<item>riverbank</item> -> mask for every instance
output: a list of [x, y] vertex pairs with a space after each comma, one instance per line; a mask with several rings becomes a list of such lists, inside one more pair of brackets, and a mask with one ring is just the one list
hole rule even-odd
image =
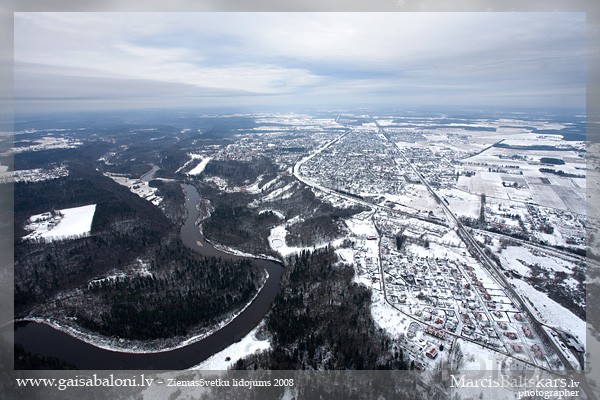
[[269, 274], [265, 270], [265, 276], [261, 283], [260, 287], [250, 301], [241, 308], [225, 316], [221, 322], [208, 328], [200, 328], [194, 329], [188, 336], [154, 340], [148, 341], [141, 341], [107, 337], [85, 329], [79, 326], [73, 321], [58, 320], [53, 318], [45, 317], [28, 317], [14, 320], [13, 323], [28, 322], [33, 322], [45, 324], [55, 329], [91, 345], [105, 350], [125, 353], [144, 354], [166, 352], [182, 348], [200, 341], [220, 330], [229, 324], [249, 307], [253, 303], [260, 293], [269, 278]]
[[271, 339], [261, 332], [265, 324], [265, 319], [260, 324], [238, 342], [233, 344], [210, 357], [201, 363], [190, 368], [190, 370], [201, 370], [208, 371], [227, 370], [239, 360], [261, 351], [266, 351], [272, 347]]
[[256, 259], [260, 259], [267, 260], [283, 264], [282, 260], [275, 257], [264, 254], [255, 254], [243, 252], [227, 246], [211, 242], [211, 241], [205, 238], [205, 240], [209, 243], [216, 249], [224, 253], [227, 253], [236, 256]]
[[199, 192], [190, 184], [182, 184], [185, 193], [187, 214], [184, 224], [181, 228], [180, 235], [184, 244], [195, 251], [207, 257], [221, 257], [232, 260], [248, 259], [266, 271], [262, 284], [251, 301], [234, 313], [227, 314], [220, 323], [204, 330], [198, 330], [185, 337], [180, 337], [165, 341], [145, 342], [126, 342], [119, 339], [103, 337], [92, 332], [87, 332], [73, 323], [52, 318], [23, 318], [33, 322], [15, 329], [15, 343], [21, 344], [25, 349], [42, 356], [50, 356], [59, 358], [81, 369], [130, 369], [181, 370], [191, 368], [222, 350], [238, 342], [258, 325], [269, 311], [279, 290], [284, 269], [280, 260], [259, 258], [255, 255], [241, 256], [218, 250], [205, 240], [196, 224], [198, 211], [196, 206], [200, 200]]

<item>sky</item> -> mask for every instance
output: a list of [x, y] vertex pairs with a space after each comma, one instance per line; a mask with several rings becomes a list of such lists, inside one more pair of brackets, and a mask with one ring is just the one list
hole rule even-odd
[[290, 107], [453, 106], [484, 107], [585, 108], [586, 80], [586, 13], [230, 13], [207, 12], [203, 13], [14, 13], [14, 96], [16, 112], [175, 107]]

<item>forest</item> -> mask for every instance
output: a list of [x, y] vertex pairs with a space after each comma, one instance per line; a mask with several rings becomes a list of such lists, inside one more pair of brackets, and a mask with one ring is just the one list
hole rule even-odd
[[206, 237], [220, 243], [255, 252], [265, 252], [269, 247], [267, 239], [270, 228], [274, 226], [278, 221], [278, 217], [271, 213], [260, 213], [255, 210], [251, 210], [246, 207], [223, 203], [217, 205], [209, 218], [203, 225]]
[[[186, 247], [178, 237], [169, 242], [158, 247], [150, 257], [149, 273], [93, 281], [84, 289], [80, 300], [74, 301], [76, 307], [75, 316], [79, 324], [84, 327], [107, 336], [138, 340], [150, 340], [187, 335], [192, 328], [199, 326], [210, 326], [218, 322], [219, 318], [246, 305], [256, 293], [262, 282], [266, 277], [264, 270], [256, 267], [248, 260], [232, 261], [201, 256]], [[61, 305], [68, 310], [72, 305], [68, 299]]]
[[[183, 245], [178, 237], [178, 229], [185, 215], [183, 191], [178, 183], [155, 180], [150, 182], [164, 198], [164, 214], [158, 207], [134, 194], [93, 168], [82, 163], [69, 163], [70, 176], [40, 182], [15, 184], [15, 315], [22, 316], [35, 309], [48, 311], [47, 301], [57, 294], [75, 290], [82, 293], [52, 303], [52, 315], [64, 314], [69, 317], [75, 317], [81, 326], [106, 335], [139, 340], [162, 338], [186, 334], [193, 326], [213, 324], [220, 317], [245, 305], [256, 293], [264, 277], [264, 272], [249, 262], [232, 262], [200, 256]], [[23, 228], [30, 215], [52, 210], [78, 206], [92, 203], [97, 204], [90, 236], [48, 243], [27, 241], [19, 239], [26, 233]], [[129, 273], [141, 257], [149, 262], [151, 274], [142, 275]], [[115, 271], [125, 272], [126, 276], [111, 280], [96, 280]], [[101, 283], [88, 284], [94, 280]]]
[[262, 178], [262, 182], [267, 182], [277, 175], [277, 167], [269, 159], [262, 157], [257, 157], [251, 162], [247, 162], [235, 160], [211, 160], [204, 169], [203, 174], [209, 176], [219, 176], [224, 178], [233, 185], [240, 186], [253, 183], [262, 174], [266, 175]]
[[340, 264], [332, 248], [327, 247], [313, 252], [305, 251], [290, 260], [283, 279], [283, 288], [276, 298], [272, 309], [267, 318], [266, 328], [272, 339], [272, 345], [270, 350], [238, 360], [234, 365], [235, 369], [326, 370], [337, 369], [408, 369], [402, 350], [383, 330], [375, 325], [370, 313], [371, 293], [369, 289], [352, 282], [354, 272], [352, 266]]
[[557, 175], [561, 177], [568, 178], [585, 178], [586, 176], [582, 174], [574, 174], [565, 172], [561, 170], [557, 170], [552, 168], [540, 168], [539, 171], [543, 173], [547, 173]]
[[168, 181], [156, 179], [149, 182], [149, 186], [157, 189], [156, 195], [163, 199], [160, 208], [171, 223], [176, 226], [180, 226], [184, 221], [186, 212], [185, 209], [185, 197], [180, 183], [172, 181]]
[[[338, 208], [318, 198], [311, 189], [290, 176], [280, 175], [277, 182], [259, 195], [241, 192], [228, 193], [220, 191], [209, 185], [196, 181], [194, 183], [202, 197], [209, 199], [214, 208], [210, 218], [203, 222], [203, 232], [208, 239], [252, 253], [271, 254], [268, 239], [271, 228], [283, 223], [281, 219], [272, 212], [262, 212], [266, 210], [276, 210], [288, 220], [301, 216], [295, 223], [287, 225], [286, 243], [290, 246], [309, 246], [334, 240], [343, 237], [346, 229], [342, 220], [364, 211], [365, 207], [357, 206], [346, 208]], [[284, 196], [272, 197], [268, 200], [260, 200], [259, 206], [253, 206], [261, 197], [284, 187], [290, 187]], [[263, 168], [253, 172], [253, 176], [260, 174], [269, 174], [273, 171], [270, 165], [263, 163]], [[236, 169], [235, 164], [228, 160], [226, 169], [231, 168]], [[225, 172], [221, 177], [228, 177]], [[207, 164], [207, 169], [213, 162]], [[264, 178], [263, 182], [271, 178]]]
[[[18, 183], [14, 184], [15, 246], [15, 315], [20, 315], [36, 304], [53, 296], [60, 291], [79, 287], [95, 277], [103, 274], [112, 269], [124, 267], [149, 248], [156, 246], [172, 231], [173, 226], [158, 208], [91, 168], [72, 165], [69, 177], [33, 183]], [[26, 233], [23, 228], [27, 219], [31, 215], [57, 209], [79, 206], [93, 203], [97, 204], [90, 236], [71, 240], [46, 243], [24, 242], [20, 238]]]

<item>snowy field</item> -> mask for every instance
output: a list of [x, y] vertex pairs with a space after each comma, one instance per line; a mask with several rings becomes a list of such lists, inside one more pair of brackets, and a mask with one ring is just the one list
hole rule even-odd
[[290, 225], [296, 218], [293, 219], [284, 224], [279, 225], [271, 229], [268, 239], [271, 249], [275, 251], [284, 257], [286, 257], [294, 254], [298, 254], [305, 250], [313, 250], [323, 248], [328, 245], [336, 246], [336, 247], [340, 245], [343, 239], [339, 239], [329, 242], [316, 243], [315, 245], [308, 247], [303, 247], [287, 246], [286, 237], [288, 233], [286, 226]]
[[[484, 193], [489, 197], [535, 203], [543, 206], [573, 211], [580, 214], [585, 214], [585, 178], [587, 174], [586, 161], [581, 152], [585, 150], [585, 142], [566, 142], [557, 135], [542, 135], [525, 132], [516, 132], [503, 138], [503, 145], [526, 146], [551, 146], [562, 150], [551, 150], [516, 149], [492, 147], [481, 153], [463, 160], [462, 163], [464, 170], [475, 172], [473, 177], [460, 176], [456, 188], [473, 193]], [[544, 158], [557, 158], [565, 162], [561, 165], [546, 164], [542, 162]], [[547, 172], [541, 172], [541, 167], [572, 175], [570, 178]]]
[[487, 371], [497, 371], [501, 370], [502, 363], [506, 358], [506, 356], [500, 353], [491, 350], [483, 346], [465, 340], [459, 339], [457, 344], [460, 348], [463, 354], [462, 364], [459, 367], [460, 370]]
[[201, 363], [191, 368], [193, 370], [225, 370], [239, 359], [261, 351], [267, 350], [272, 346], [268, 338], [260, 339], [256, 337], [263, 324], [261, 323], [238, 342], [233, 344], [221, 351], [215, 354]]
[[[458, 368], [467, 379], [478, 379], [490, 377], [497, 379], [500, 374], [505, 375], [510, 375], [510, 371], [514, 371], [519, 375], [532, 371], [529, 366], [473, 343], [459, 339], [457, 343], [463, 353], [461, 364]], [[454, 393], [456, 398], [475, 399], [493, 399], [498, 400], [502, 399], [511, 400], [517, 399], [517, 391], [508, 386], [504, 387], [487, 387], [481, 386], [470, 387], [466, 386], [453, 389], [450, 393]], [[460, 375], [455, 377], [460, 380]]]
[[[555, 257], [548, 253], [541, 250], [533, 250], [527, 247], [519, 246], [509, 246], [501, 252], [502, 265], [506, 266], [524, 276], [529, 276], [531, 271], [526, 265], [537, 265], [544, 269], [548, 269], [553, 272], [563, 272], [570, 275], [574, 267], [572, 263], [560, 257]], [[519, 261], [520, 260], [524, 261], [525, 265]]]
[[67, 168], [62, 166], [51, 169], [41, 169], [43, 168], [11, 171], [7, 171], [8, 167], [0, 165], [0, 183], [19, 182], [38, 182], [68, 176], [69, 172]]
[[292, 254], [300, 253], [304, 248], [302, 247], [291, 247], [286, 244], [286, 237], [288, 233], [286, 229], [286, 225], [282, 224], [271, 229], [268, 239], [271, 249], [286, 257]]
[[188, 172], [188, 175], [197, 175], [201, 174], [204, 170], [206, 166], [211, 159], [211, 157], [203, 157], [205, 158], [199, 157], [193, 157], [196, 158], [200, 158], [201, 160], [192, 170]]
[[447, 203], [449, 207], [455, 215], [478, 219], [480, 214], [481, 197], [476, 194], [470, 193], [455, 189], [442, 189], [437, 192]]
[[353, 282], [362, 284], [369, 288], [381, 289], [381, 278], [379, 270], [379, 242], [380, 238], [372, 218], [372, 212], [366, 211], [356, 215], [352, 218], [345, 220], [345, 223], [355, 239], [353, 255], [354, 259], [353, 261], [355, 272]]
[[[404, 212], [413, 213], [415, 210], [423, 216], [427, 215], [431, 211], [435, 217], [444, 218], [443, 210], [431, 195], [425, 186], [418, 184], [406, 184], [404, 190], [404, 194], [400, 195], [395, 195], [385, 194], [384, 196], [389, 200], [395, 203], [394, 208]], [[360, 193], [364, 196], [368, 196], [370, 193]]]
[[373, 291], [371, 307], [371, 314], [376, 324], [394, 338], [398, 337], [402, 334], [405, 334], [410, 323], [414, 321], [414, 319], [402, 313], [390, 305], [384, 300], [382, 292]]
[[586, 338], [586, 323], [569, 310], [551, 299], [544, 293], [540, 292], [527, 283], [520, 279], [510, 279], [511, 283], [515, 286], [516, 291], [525, 299], [534, 305], [530, 307], [538, 319], [547, 325], [572, 332], [578, 338], [580, 342], [585, 344]]
[[140, 179], [132, 179], [124, 176], [108, 173], [104, 174], [109, 177], [119, 184], [128, 188], [132, 192], [142, 198], [152, 203], [157, 206], [161, 204], [162, 198], [156, 195], [157, 189], [149, 186], [148, 182], [144, 181]]
[[29, 142], [28, 146], [13, 147], [10, 151], [3, 154], [15, 154], [27, 152], [32, 152], [57, 149], [69, 149], [76, 148], [83, 145], [82, 141], [59, 137], [54, 137], [50, 136], [32, 140], [21, 140], [21, 142]]
[[93, 217], [96, 209], [96, 204], [59, 210], [31, 216], [28, 221], [29, 222], [25, 229], [32, 232], [22, 238], [25, 240], [36, 240], [41, 239], [49, 242], [64, 239], [75, 236], [86, 235], [90, 234]]
[[20, 170], [14, 171], [15, 177], [15, 182], [38, 182], [46, 180], [55, 179], [62, 177], [68, 176], [69, 172], [67, 168], [63, 166], [60, 166], [49, 170], [47, 169], [38, 169]]
[[346, 225], [353, 234], [358, 237], [369, 237], [367, 236], [375, 237], [379, 236], [375, 227], [370, 217], [369, 213], [365, 212], [356, 215], [352, 218], [345, 220]]

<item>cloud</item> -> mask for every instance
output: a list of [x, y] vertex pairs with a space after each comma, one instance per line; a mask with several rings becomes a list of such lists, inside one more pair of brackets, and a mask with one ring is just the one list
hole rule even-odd
[[[464, 104], [484, 101], [493, 106], [494, 93], [512, 93], [514, 105], [541, 103], [563, 105], [567, 87], [571, 106], [583, 106], [585, 99], [585, 13], [197, 13], [16, 13], [15, 21], [15, 95], [21, 98], [48, 98], [59, 96], [60, 88], [56, 83], [76, 79], [79, 84], [68, 89], [73, 96], [92, 97], [98, 95], [98, 82], [112, 83], [127, 82], [128, 93], [137, 93], [136, 98], [151, 97], [150, 87], [165, 95], [183, 98], [192, 90], [215, 95], [231, 94], [233, 103], [239, 94], [288, 99], [337, 103], [361, 98], [383, 102], [435, 101], [440, 104], [458, 99]], [[115, 88], [115, 97], [121, 96], [121, 89]], [[36, 85], [26, 84], [35, 78]]]

